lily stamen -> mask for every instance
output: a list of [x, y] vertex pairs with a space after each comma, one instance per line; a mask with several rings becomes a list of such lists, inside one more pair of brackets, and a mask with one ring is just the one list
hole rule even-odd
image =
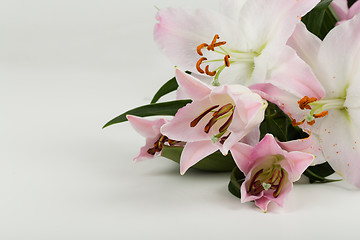
[[201, 69], [200, 64], [201, 66], [201, 63], [205, 60], [207, 60], [207, 58], [203, 57], [199, 59], [196, 64], [196, 68], [198, 71], [198, 72], [203, 74], [204, 72], [205, 74], [205, 71]]
[[197, 48], [197, 53], [201, 56], [203, 56], [203, 54], [201, 50], [206, 47], [208, 47], [208, 44], [204, 43], [200, 44]]
[[205, 116], [210, 112], [216, 108], [220, 106], [218, 105], [214, 105], [216, 106], [213, 106], [207, 109], [196, 118], [190, 123], [190, 127], [195, 127], [201, 119]]
[[209, 71], [209, 65], [206, 65], [205, 69], [205, 73], [210, 76], [215, 76], [216, 72], [217, 71]]

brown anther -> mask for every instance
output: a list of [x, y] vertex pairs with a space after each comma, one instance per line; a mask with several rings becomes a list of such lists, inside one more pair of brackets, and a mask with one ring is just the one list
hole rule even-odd
[[229, 137], [231, 133], [230, 133], [226, 136], [221, 137], [220, 141], [218, 141], [222, 144], [224, 144], [224, 143], [228, 137]]
[[151, 148], [147, 150], [147, 153], [151, 155], [156, 155], [154, 154], [158, 151], [157, 150], [154, 146], [154, 148]]
[[295, 119], [292, 119], [292, 125], [294, 126], [298, 126], [304, 123], [305, 121], [305, 119], [301, 120], [303, 121], [298, 122], [297, 123]]
[[232, 113], [225, 123], [219, 128], [219, 132], [221, 133], [226, 131], [230, 125], [232, 121], [234, 112], [232, 112]]
[[313, 117], [318, 118], [320, 118], [326, 116], [328, 113], [328, 111], [324, 111], [318, 114], [313, 114]]
[[220, 106], [218, 105], [214, 105], [216, 106], [213, 106], [207, 109], [197, 117], [190, 123], [190, 127], [195, 127], [201, 119], [205, 116], [210, 112], [216, 108]]
[[202, 74], [206, 72], [205, 71], [201, 69], [200, 64], [201, 66], [201, 64], [204, 60], [208, 60], [206, 59], [208, 58], [202, 57], [197, 61], [196, 66], [196, 70], [197, 68], [198, 72]]
[[216, 72], [217, 71], [211, 71], [213, 72], [209, 71], [209, 65], [206, 65], [205, 70], [206, 74], [210, 76], [215, 76]]
[[204, 128], [204, 132], [206, 133], [210, 133], [209, 132], [212, 126], [214, 126], [214, 125], [217, 121], [218, 119], [214, 117], [213, 116]]
[[305, 109], [311, 109], [311, 106], [308, 105], [311, 103], [317, 101], [317, 98], [314, 97], [310, 98], [307, 96], [304, 97], [299, 101], [298, 102], [300, 109], [304, 110]]
[[229, 62], [230, 55], [226, 55], [224, 58], [225, 66], [228, 67], [230, 66], [230, 60]]
[[223, 106], [217, 111], [213, 113], [214, 118], [215, 117], [219, 117], [223, 115], [224, 115], [232, 110], [234, 106], [230, 103], [227, 104]]
[[250, 193], [251, 189], [253, 186], [257, 178], [263, 171], [263, 169], [260, 169], [259, 171], [255, 173], [253, 177], [251, 179], [249, 184], [247, 188], [247, 192]]
[[315, 120], [313, 120], [311, 121], [306, 123], [311, 126], [315, 124]]
[[206, 47], [208, 47], [208, 44], [204, 43], [203, 43], [198, 46], [197, 47], [197, 53], [201, 56], [203, 56], [203, 54], [201, 50]]

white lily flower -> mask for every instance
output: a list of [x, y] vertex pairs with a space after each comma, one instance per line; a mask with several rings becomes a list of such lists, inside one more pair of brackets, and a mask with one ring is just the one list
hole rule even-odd
[[[310, 65], [317, 78], [321, 83], [325, 90], [325, 96], [320, 99], [313, 96], [303, 96], [298, 102], [300, 108], [295, 108], [285, 107], [285, 111], [291, 116], [295, 118], [294, 123], [298, 124], [302, 127], [308, 129], [319, 138], [320, 144], [325, 158], [334, 169], [338, 173], [345, 179], [359, 187], [360, 187], [360, 16], [355, 16], [353, 19], [345, 22], [331, 30], [322, 42], [315, 36], [310, 33], [303, 24], [298, 25], [293, 35], [288, 44], [294, 48], [302, 59]], [[294, 105], [294, 98], [291, 103], [290, 98], [282, 98], [283, 104], [290, 104]], [[303, 117], [299, 118], [302, 113]]]
[[222, 84], [242, 84], [248, 86], [258, 83], [268, 82], [280, 88], [284, 88], [284, 84], [291, 88], [298, 89], [300, 84], [302, 89], [307, 88], [307, 91], [311, 91], [313, 85], [316, 80], [308, 66], [296, 55], [295, 51], [285, 44], [295, 29], [296, 24], [300, 22], [301, 17], [313, 8], [320, 0], [220, 0], [220, 12], [204, 9], [196, 9], [170, 8], [159, 11], [157, 15], [158, 22], [155, 27], [154, 33], [155, 39], [170, 59], [178, 66], [196, 73], [205, 74], [214, 78], [213, 85], [219, 85], [219, 79]]

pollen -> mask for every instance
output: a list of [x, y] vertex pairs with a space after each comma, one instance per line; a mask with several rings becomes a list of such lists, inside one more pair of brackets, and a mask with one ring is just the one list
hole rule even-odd
[[326, 116], [328, 113], [328, 111], [324, 111], [318, 114], [317, 114], [312, 115], [316, 118], [320, 118]]
[[317, 98], [313, 97], [309, 98], [310, 97], [306, 96], [304, 97], [299, 101], [298, 102], [300, 109], [304, 110], [305, 109], [310, 109], [312, 108], [308, 105], [311, 103], [317, 101]]
[[206, 65], [205, 69], [205, 73], [210, 76], [215, 76], [216, 72], [217, 71], [210, 71], [209, 69], [209, 65]]
[[203, 74], [204, 72], [205, 74], [205, 71], [201, 69], [200, 64], [201, 66], [201, 63], [205, 60], [207, 60], [207, 58], [203, 57], [199, 59], [196, 64], [196, 68], [198, 71], [199, 72]]
[[197, 53], [201, 56], [203, 56], [202, 49], [208, 47], [208, 44], [204, 43], [200, 44], [197, 48]]
[[226, 67], [230, 67], [230, 60], [229, 62], [230, 55], [226, 55], [224, 58], [225, 65]]

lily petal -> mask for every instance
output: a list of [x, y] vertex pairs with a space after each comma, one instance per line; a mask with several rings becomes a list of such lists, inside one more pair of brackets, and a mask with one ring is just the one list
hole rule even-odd
[[135, 116], [131, 115], [127, 115], [126, 117], [134, 129], [140, 134], [145, 137], [152, 137], [156, 136], [160, 134], [159, 130], [161, 126], [165, 124], [166, 122], [164, 119], [150, 120]]
[[188, 74], [181, 70], [177, 69], [176, 68], [175, 76], [181, 90], [188, 96], [192, 99], [195, 100], [200, 100], [205, 97], [209, 95], [211, 91], [211, 88], [207, 85], [194, 77]]
[[360, 109], [356, 109], [348, 113], [354, 118], [348, 119], [342, 110], [334, 110], [328, 113], [330, 114], [322, 121], [321, 128], [323, 129], [324, 133], [320, 135], [320, 143], [326, 158], [333, 169], [351, 183], [352, 183], [358, 187], [360, 187], [360, 135], [360, 127], [358, 123], [360, 122]]
[[182, 175], [192, 166], [207, 156], [217, 151], [218, 147], [215, 145], [210, 142], [212, 141], [200, 141], [196, 142], [190, 142], [186, 144], [183, 150], [180, 161], [180, 174]]

